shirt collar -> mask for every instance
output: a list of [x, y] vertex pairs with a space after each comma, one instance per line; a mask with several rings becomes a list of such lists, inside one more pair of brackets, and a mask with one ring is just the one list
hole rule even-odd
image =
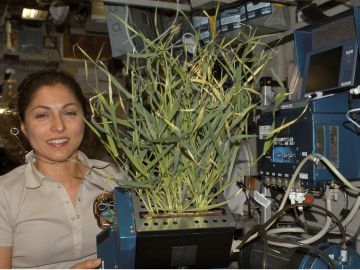
[[[25, 180], [25, 186], [28, 188], [37, 188], [41, 186], [44, 180], [48, 177], [43, 174], [37, 169], [35, 165], [36, 159], [34, 151], [30, 151], [25, 158], [26, 163], [25, 172], [26, 179]], [[95, 169], [103, 169], [111, 165], [107, 162], [98, 160], [90, 159], [82, 152], [78, 150], [78, 157], [81, 163], [83, 163], [88, 169], [87, 176]], [[89, 181], [93, 183], [98, 185], [103, 186], [105, 182], [103, 177], [90, 177]], [[87, 179], [88, 177], [84, 178]]]
[[36, 160], [35, 155], [33, 151], [32, 151], [25, 155], [26, 168], [25, 166], [25, 186], [28, 188], [36, 188], [42, 185], [42, 181], [47, 177], [40, 172], [39, 172], [35, 166], [35, 162]]

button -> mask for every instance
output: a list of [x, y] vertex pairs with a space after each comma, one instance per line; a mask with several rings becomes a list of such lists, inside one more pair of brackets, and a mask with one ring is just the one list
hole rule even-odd
[[80, 216], [80, 215], [78, 213], [77, 218], [78, 220]]
[[116, 23], [112, 25], [112, 28], [114, 32], [116, 32], [121, 31], [121, 27], [119, 23]]
[[77, 218], [73, 217], [71, 219], [72, 221], [76, 221], [74, 220]]
[[304, 199], [305, 203], [312, 204], [314, 201], [314, 197], [312, 195], [309, 195], [305, 196], [305, 201]]

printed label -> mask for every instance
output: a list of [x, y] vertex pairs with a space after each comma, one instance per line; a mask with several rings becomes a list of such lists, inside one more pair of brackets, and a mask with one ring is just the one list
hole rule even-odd
[[254, 197], [255, 201], [261, 205], [262, 206], [266, 208], [271, 204], [271, 201], [268, 199], [262, 194], [257, 191], [254, 191]]
[[279, 107], [282, 109], [288, 109], [293, 107], [293, 104], [284, 104]]
[[265, 140], [267, 136], [271, 129], [271, 126], [270, 125], [266, 125], [264, 126], [259, 126], [259, 139], [261, 140]]

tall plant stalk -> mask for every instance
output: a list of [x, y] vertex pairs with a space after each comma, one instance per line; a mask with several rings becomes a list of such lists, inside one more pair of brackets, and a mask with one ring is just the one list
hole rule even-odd
[[[109, 90], [95, 88], [96, 94], [92, 100], [93, 119], [89, 124], [102, 141], [117, 165], [126, 170], [132, 178], [137, 193], [141, 198], [150, 214], [154, 215], [163, 212], [177, 212], [206, 211], [226, 203], [214, 204], [214, 200], [232, 183], [231, 175], [239, 150], [240, 143], [253, 135], [248, 132], [249, 115], [259, 107], [261, 99], [257, 90], [259, 79], [266, 65], [274, 54], [255, 33], [241, 33], [239, 37], [228, 40], [214, 37], [206, 44], [202, 44], [198, 35], [194, 35], [193, 43], [191, 47], [182, 42], [176, 42], [179, 27], [175, 27], [154, 41], [147, 39], [142, 33], [127, 25], [134, 35], [141, 37], [145, 44], [144, 51], [128, 54], [127, 65], [131, 80], [131, 89], [125, 89], [98, 59], [91, 59], [83, 49], [79, 48], [87, 58], [86, 65], [90, 63], [94, 65], [109, 78]], [[119, 118], [115, 112], [120, 108], [124, 111], [127, 103], [130, 107], [125, 118]], [[118, 91], [117, 100], [113, 98], [113, 91]], [[138, 188], [139, 184], [144, 184], [148, 188]], [[126, 23], [119, 17], [120, 22]]]

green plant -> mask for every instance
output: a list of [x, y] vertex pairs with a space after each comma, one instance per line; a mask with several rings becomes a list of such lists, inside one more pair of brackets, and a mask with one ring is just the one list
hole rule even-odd
[[[154, 41], [147, 39], [142, 33], [127, 25], [130, 30], [144, 41], [145, 49], [141, 52], [128, 54], [127, 65], [131, 78], [131, 89], [126, 89], [107, 70], [99, 59], [91, 59], [83, 50], [79, 48], [87, 58], [86, 67], [90, 62], [109, 77], [109, 87], [106, 92], [95, 85], [96, 94], [92, 100], [93, 117], [90, 126], [100, 138], [116, 164], [128, 172], [134, 183], [143, 184], [144, 188], [136, 187], [136, 191], [143, 201], [150, 214], [206, 211], [226, 203], [214, 204], [213, 199], [220, 195], [233, 182], [230, 178], [239, 149], [239, 142], [255, 135], [248, 132], [249, 117], [260, 105], [261, 97], [257, 90], [259, 79], [266, 65], [275, 53], [262, 42], [263, 37], [256, 36], [254, 32], [242, 33], [237, 37], [230, 40], [213, 38], [206, 44], [201, 44], [199, 36], [195, 35], [191, 46], [181, 42], [175, 42], [180, 27], [175, 27]], [[122, 119], [118, 117], [116, 112], [120, 107], [123, 111], [127, 102], [130, 106], [126, 118]], [[120, 92], [116, 99], [112, 98], [114, 90]]]

